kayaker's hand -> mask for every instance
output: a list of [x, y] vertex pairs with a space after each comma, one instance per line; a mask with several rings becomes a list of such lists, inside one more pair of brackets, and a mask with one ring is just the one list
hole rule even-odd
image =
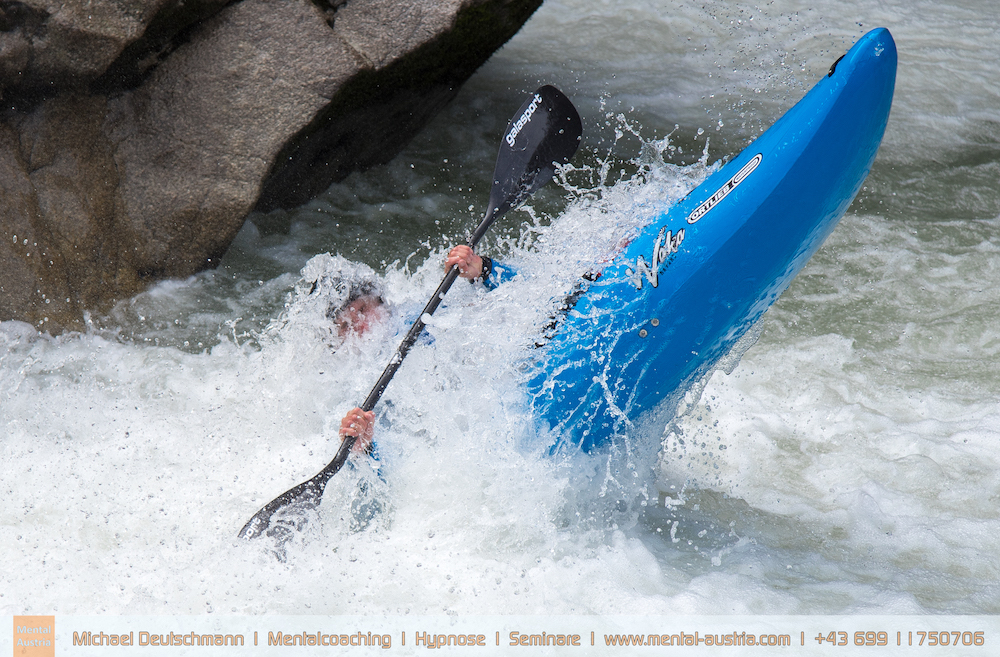
[[449, 253], [445, 263], [445, 270], [448, 271], [452, 265], [458, 266], [459, 270], [459, 275], [463, 278], [471, 280], [478, 278], [482, 275], [482, 258], [474, 253], [472, 249], [466, 245], [457, 245]]
[[348, 436], [354, 436], [358, 437], [351, 449], [356, 453], [368, 453], [371, 448], [374, 430], [375, 413], [371, 411], [365, 412], [357, 407], [347, 413], [342, 420], [339, 434], [342, 439]]

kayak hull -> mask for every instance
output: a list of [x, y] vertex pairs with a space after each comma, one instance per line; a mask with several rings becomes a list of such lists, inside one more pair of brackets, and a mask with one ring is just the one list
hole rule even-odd
[[541, 357], [528, 385], [536, 416], [560, 437], [558, 442], [591, 451], [632, 424], [644, 413], [678, 399], [692, 382], [708, 373], [781, 294], [841, 219], [866, 179], [884, 134], [893, 96], [897, 56], [890, 32], [882, 28], [867, 33], [802, 100], [735, 158], [715, 172], [687, 196], [655, 219], [622, 251], [578, 299]]

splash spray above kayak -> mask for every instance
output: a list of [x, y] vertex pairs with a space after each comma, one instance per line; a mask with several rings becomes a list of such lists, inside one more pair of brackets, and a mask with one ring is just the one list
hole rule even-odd
[[671, 414], [689, 386], [712, 369], [782, 293], [844, 215], [868, 175], [885, 131], [893, 95], [897, 60], [895, 44], [888, 30], [881, 28], [867, 33], [803, 99], [746, 149], [646, 227], [581, 294], [541, 356], [529, 384], [536, 416], [558, 434], [561, 446], [577, 445], [586, 452], [600, 446], [651, 410]]

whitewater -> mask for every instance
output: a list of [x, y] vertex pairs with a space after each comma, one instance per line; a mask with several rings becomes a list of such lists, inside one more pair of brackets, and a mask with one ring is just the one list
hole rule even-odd
[[[1000, 61], [1000, 13], [990, 0], [770, 3], [548, 0], [520, 33], [471, 79], [456, 99], [393, 163], [350, 177], [301, 209], [252, 216], [217, 270], [160, 285], [89, 321], [87, 332], [50, 337], [18, 322], [0, 323], [0, 539], [6, 564], [0, 577], [0, 608], [8, 614], [551, 616], [719, 614], [1000, 614], [1000, 359]], [[676, 417], [656, 417], [635, 430], [628, 448], [588, 456], [547, 454], [553, 437], [537, 427], [527, 408], [523, 374], [550, 313], [584, 270], [772, 124], [863, 34], [875, 26], [889, 27], [900, 51], [896, 95], [885, 140], [865, 188], [827, 242], [731, 358], [687, 394]], [[483, 242], [483, 251], [512, 266], [519, 275], [495, 291], [457, 282], [377, 406], [379, 463], [357, 462], [330, 481], [317, 519], [281, 554], [235, 536], [252, 514], [283, 491], [315, 474], [336, 453], [339, 419], [366, 395], [441, 276], [444, 253], [480, 222], [502, 130], [527, 93], [548, 82], [569, 95], [584, 117], [584, 147], [556, 182], [496, 224]], [[309, 295], [309, 278], [336, 258], [372, 268], [384, 284], [391, 317], [371, 335], [341, 341]]]

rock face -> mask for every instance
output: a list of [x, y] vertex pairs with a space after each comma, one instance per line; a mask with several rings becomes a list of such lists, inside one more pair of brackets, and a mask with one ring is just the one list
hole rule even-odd
[[102, 310], [163, 278], [186, 276], [216, 265], [251, 210], [300, 205], [355, 170], [386, 162], [457, 93], [459, 86], [526, 21], [542, 0], [68, 0], [0, 0], [0, 81], [4, 103], [0, 118], [0, 320], [18, 319], [50, 332], [81, 328], [84, 310]]

